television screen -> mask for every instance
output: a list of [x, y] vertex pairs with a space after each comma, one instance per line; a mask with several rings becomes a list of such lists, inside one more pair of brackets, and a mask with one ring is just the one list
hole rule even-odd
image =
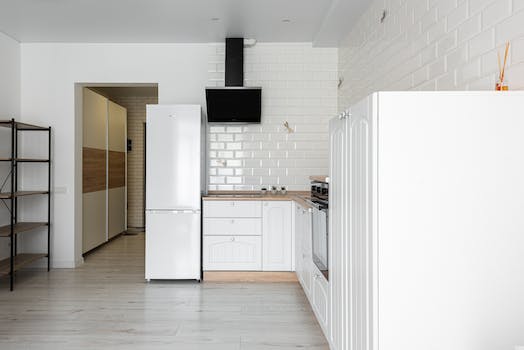
[[206, 88], [207, 114], [209, 123], [261, 123], [261, 88], [241, 87], [237, 88], [233, 87], [228, 87], [224, 88]]

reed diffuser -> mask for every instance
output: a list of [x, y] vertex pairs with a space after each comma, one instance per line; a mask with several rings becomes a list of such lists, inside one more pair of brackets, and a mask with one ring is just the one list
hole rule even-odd
[[498, 82], [497, 80], [496, 87], [496, 91], [506, 91], [509, 89], [507, 84], [505, 81], [505, 72], [507, 64], [507, 61], [510, 43], [508, 41], [505, 46], [505, 50], [503, 64], [502, 66], [501, 61], [500, 53], [497, 53], [498, 57], [499, 75]]

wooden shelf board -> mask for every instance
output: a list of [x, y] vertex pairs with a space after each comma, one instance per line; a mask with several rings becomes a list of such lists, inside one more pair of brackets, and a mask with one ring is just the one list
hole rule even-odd
[[[50, 192], [46, 191], [19, 191], [14, 194], [14, 197], [18, 197], [43, 194], [47, 194]], [[0, 199], [10, 199], [11, 197], [11, 193], [9, 192], [3, 192], [5, 193], [0, 193]]]
[[[42, 258], [47, 257], [47, 254], [19, 254], [15, 256], [14, 271], [16, 271], [33, 262], [37, 260]], [[10, 258], [0, 260], [0, 275], [10, 275]]]
[[[48, 225], [46, 222], [20, 222], [14, 225], [14, 233], [17, 234], [33, 230], [40, 227], [44, 227]], [[0, 237], [9, 237], [11, 233], [10, 225], [5, 225], [7, 226], [0, 226]]]
[[[46, 163], [50, 161], [47, 159], [26, 158], [25, 158], [16, 158], [15, 161], [18, 162], [37, 162]], [[13, 159], [9, 158], [0, 158], [0, 161], [5, 162], [9, 161], [9, 162]]]
[[[19, 130], [50, 130], [47, 128], [29, 124], [15, 121], [14, 123]], [[11, 128], [12, 124], [12, 120], [1, 120], [0, 122], [0, 126], [4, 127]]]

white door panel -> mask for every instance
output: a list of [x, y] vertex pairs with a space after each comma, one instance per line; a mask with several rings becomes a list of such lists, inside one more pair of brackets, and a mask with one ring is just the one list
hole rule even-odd
[[266, 201], [263, 205], [263, 246], [262, 244], [263, 268], [264, 271], [291, 271], [292, 269], [292, 216], [292, 207], [291, 202], [281, 201]]
[[200, 230], [200, 212], [150, 211], [146, 211], [146, 279], [200, 279], [200, 241], [201, 237]]
[[203, 259], [204, 263], [204, 270], [208, 271], [217, 270], [227, 271], [227, 270], [250, 271], [258, 271], [262, 269], [261, 248], [262, 243], [260, 236], [204, 236], [204, 255]]
[[146, 204], [146, 209], [200, 209], [201, 179], [201, 172], [200, 168], [201, 162], [201, 113], [200, 106], [175, 106], [147, 105], [147, 159], [146, 164], [147, 178], [146, 191], [147, 195]]

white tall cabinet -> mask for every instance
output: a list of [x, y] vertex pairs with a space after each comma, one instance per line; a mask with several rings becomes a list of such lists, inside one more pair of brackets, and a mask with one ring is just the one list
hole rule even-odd
[[524, 180], [524, 92], [381, 92], [372, 95], [349, 109], [347, 114], [333, 120], [330, 125], [331, 154], [330, 187], [330, 340], [333, 350], [408, 350], [431, 349], [464, 350], [514, 349], [524, 344]]

